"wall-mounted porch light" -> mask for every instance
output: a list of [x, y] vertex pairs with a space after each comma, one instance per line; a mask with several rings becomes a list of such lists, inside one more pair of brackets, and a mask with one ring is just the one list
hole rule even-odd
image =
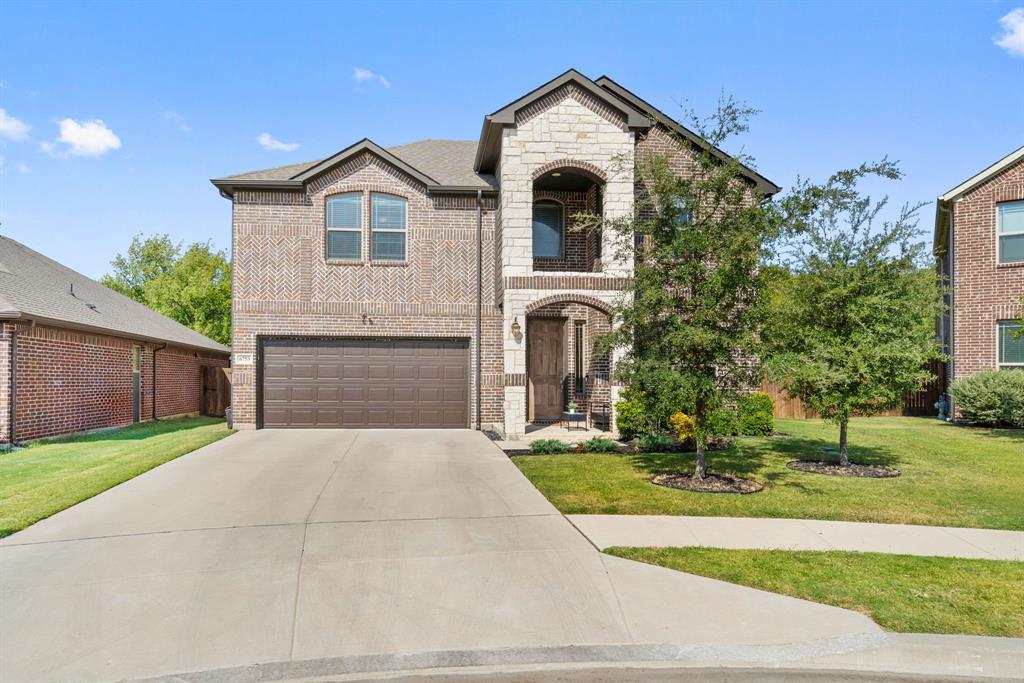
[[522, 329], [519, 322], [517, 317], [515, 317], [510, 329], [512, 334], [514, 338], [518, 340], [521, 335]]

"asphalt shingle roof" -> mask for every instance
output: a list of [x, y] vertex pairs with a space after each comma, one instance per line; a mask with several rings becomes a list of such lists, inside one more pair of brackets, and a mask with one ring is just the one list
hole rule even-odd
[[[482, 189], [497, 188], [497, 182], [493, 176], [478, 174], [473, 170], [478, 142], [474, 140], [423, 140], [387, 148], [387, 151], [434, 180], [440, 185], [478, 187]], [[288, 180], [301, 174], [324, 159], [310, 161], [222, 177], [218, 180]]]
[[8, 237], [0, 236], [0, 318], [33, 318], [108, 331], [123, 336], [163, 341], [196, 349], [229, 352], [228, 348], [191, 329], [136, 302]]

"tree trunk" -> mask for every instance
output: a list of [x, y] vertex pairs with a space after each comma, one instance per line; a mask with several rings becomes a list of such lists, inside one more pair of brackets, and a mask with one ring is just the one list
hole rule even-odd
[[696, 462], [693, 478], [697, 480], [703, 480], [706, 474], [705, 455], [705, 440], [703, 431], [706, 418], [705, 413], [705, 404], [701, 396], [697, 396], [695, 403], [695, 426], [696, 428], [694, 437], [696, 445]]
[[850, 462], [848, 452], [848, 421], [843, 421], [840, 425], [839, 450], [840, 465], [844, 467], [849, 466]]

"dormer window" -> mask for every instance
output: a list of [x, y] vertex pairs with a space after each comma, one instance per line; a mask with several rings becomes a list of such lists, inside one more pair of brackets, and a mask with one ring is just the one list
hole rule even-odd
[[562, 204], [552, 201], [538, 201], [533, 204], [533, 256], [540, 257], [563, 258], [564, 254], [564, 221]]
[[352, 192], [333, 196], [327, 199], [326, 206], [326, 258], [331, 259], [359, 260], [362, 255], [362, 192]]

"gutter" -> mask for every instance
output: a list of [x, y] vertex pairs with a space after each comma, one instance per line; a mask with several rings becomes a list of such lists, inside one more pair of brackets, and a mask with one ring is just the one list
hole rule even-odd
[[16, 431], [15, 427], [16, 421], [17, 373], [17, 334], [20, 332], [31, 332], [35, 327], [35, 320], [29, 320], [27, 326], [22, 326], [14, 325], [11, 330], [9, 350], [10, 352], [10, 378], [9, 385], [10, 389], [9, 410], [8, 443], [11, 447], [16, 443]]
[[477, 206], [477, 232], [476, 236], [477, 246], [477, 268], [476, 287], [477, 291], [476, 314], [476, 430], [480, 431], [482, 427], [482, 417], [481, 413], [482, 405], [482, 342], [481, 338], [482, 330], [482, 260], [483, 256], [482, 239], [482, 199], [483, 191], [478, 189], [476, 194]]
[[153, 420], [157, 420], [157, 352], [166, 349], [168, 345], [165, 341], [160, 347], [154, 347], [152, 354], [152, 392], [151, 411]]

